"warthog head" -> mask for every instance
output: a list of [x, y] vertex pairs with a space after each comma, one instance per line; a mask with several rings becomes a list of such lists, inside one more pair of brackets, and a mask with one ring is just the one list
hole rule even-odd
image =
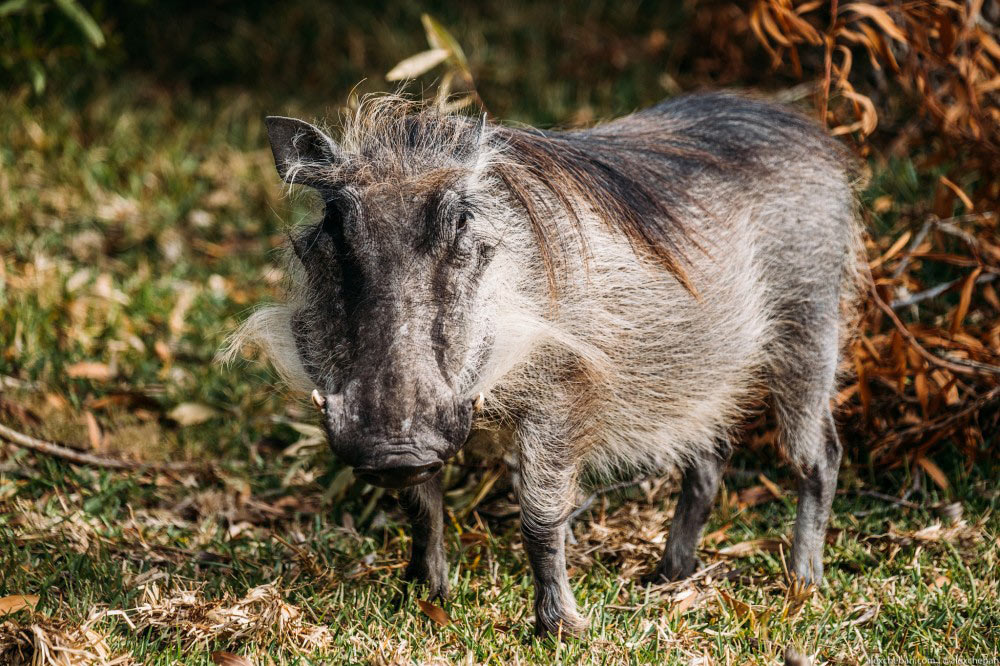
[[[294, 230], [291, 243], [303, 270], [298, 304], [289, 321], [301, 367], [316, 386], [312, 400], [320, 408], [332, 450], [368, 482], [389, 488], [419, 484], [431, 478], [468, 438], [474, 411], [483, 401], [462, 393], [462, 380], [475, 367], [477, 346], [473, 329], [477, 288], [493, 253], [496, 239], [477, 219], [478, 202], [474, 187], [476, 162], [485, 122], [456, 117], [437, 137], [431, 164], [418, 164], [420, 150], [411, 151], [408, 164], [391, 165], [366, 154], [364, 144], [348, 152], [318, 128], [291, 118], [269, 117], [267, 131], [279, 175], [288, 183], [311, 185], [321, 194], [325, 208], [320, 222]], [[399, 132], [407, 132], [406, 119], [400, 118]]]
[[[684, 228], [675, 214], [682, 197], [646, 163], [626, 157], [666, 149], [654, 144], [645, 153], [622, 150], [623, 140], [645, 141], [646, 133], [594, 135], [586, 132], [544, 132], [506, 127], [470, 117], [441, 113], [394, 96], [368, 98], [347, 117], [338, 142], [307, 122], [281, 117], [267, 118], [268, 135], [279, 175], [286, 183], [309, 186], [319, 193], [324, 207], [320, 220], [292, 231], [291, 273], [296, 276], [288, 303], [258, 310], [233, 337], [225, 355], [231, 358], [244, 342], [255, 342], [289, 384], [314, 393], [333, 451], [371, 483], [399, 487], [427, 481], [464, 443], [486, 392], [489, 422], [509, 422], [537, 407], [537, 393], [547, 385], [511, 390], [508, 378], [516, 375], [515, 369], [549, 367], [554, 349], [593, 376], [608, 357], [576, 330], [595, 326], [594, 313], [604, 312], [578, 271], [586, 264], [590, 242], [615, 244], [653, 258], [687, 286], [680, 260]], [[554, 299], [561, 313], [580, 312], [571, 325], [553, 324]], [[576, 297], [563, 290], [576, 270]]]

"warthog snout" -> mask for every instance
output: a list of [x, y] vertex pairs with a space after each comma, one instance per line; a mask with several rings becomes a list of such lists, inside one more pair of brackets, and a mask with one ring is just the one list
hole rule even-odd
[[443, 462], [434, 462], [421, 465], [378, 468], [355, 468], [358, 477], [370, 484], [389, 488], [401, 488], [420, 484], [432, 478], [443, 466]]
[[456, 453], [468, 437], [473, 414], [483, 408], [483, 396], [432, 401], [418, 413], [412, 413], [401, 419], [391, 419], [391, 410], [380, 419], [372, 419], [374, 412], [354, 384], [342, 393], [325, 395], [313, 390], [312, 401], [323, 413], [325, 427], [332, 450], [347, 463], [353, 466], [359, 478], [373, 485], [390, 488], [401, 488], [421, 484], [432, 478], [449, 458]]

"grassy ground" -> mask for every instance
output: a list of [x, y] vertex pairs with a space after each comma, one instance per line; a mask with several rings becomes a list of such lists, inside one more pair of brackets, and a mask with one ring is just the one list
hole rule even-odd
[[[884, 659], [996, 658], [1000, 636], [998, 466], [994, 460], [969, 468], [939, 462], [951, 484], [945, 491], [921, 477], [869, 469], [855, 447], [844, 469], [827, 551], [828, 582], [817, 592], [787, 589], [782, 563], [795, 505], [790, 479], [769, 455], [740, 454], [702, 545], [707, 572], [693, 581], [646, 590], [634, 581], [658, 557], [672, 505], [670, 481], [655, 481], [602, 497], [576, 522], [570, 555], [575, 593], [592, 622], [585, 640], [560, 643], [532, 638], [530, 575], [502, 479], [457, 468], [449, 470], [453, 598], [439, 607], [420, 605], [420, 590], [407, 590], [398, 579], [409, 541], [392, 498], [353, 479], [332, 461], [303, 402], [274, 388], [274, 377], [260, 365], [224, 370], [211, 361], [225, 334], [253, 305], [277, 296], [281, 285], [279, 247], [288, 225], [310, 212], [311, 201], [282, 198], [260, 123], [261, 109], [246, 96], [228, 96], [225, 104], [170, 96], [139, 84], [114, 88], [80, 110], [10, 98], [0, 109], [0, 199], [0, 421], [20, 430], [111, 455], [148, 461], [185, 460], [211, 465], [207, 474], [120, 473], [73, 466], [0, 445], [0, 595], [38, 595], [37, 607], [6, 616], [0, 628], [0, 659], [14, 660], [19, 639], [54, 645], [92, 640], [91, 650], [150, 664], [204, 664], [216, 649], [251, 656], [252, 663], [550, 663], [775, 662], [788, 645], [824, 661], [858, 663]], [[872, 497], [870, 491], [898, 495], [905, 488], [917, 489], [904, 504]], [[908, 178], [875, 174], [882, 189]]]

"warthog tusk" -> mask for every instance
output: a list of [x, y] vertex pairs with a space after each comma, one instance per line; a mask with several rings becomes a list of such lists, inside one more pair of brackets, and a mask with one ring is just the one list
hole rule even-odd
[[317, 389], [313, 389], [311, 396], [311, 400], [317, 408], [322, 410], [326, 404], [326, 399], [321, 395]]
[[484, 405], [484, 394], [481, 392], [477, 394], [477, 395], [473, 402], [473, 410], [476, 412], [482, 412]]

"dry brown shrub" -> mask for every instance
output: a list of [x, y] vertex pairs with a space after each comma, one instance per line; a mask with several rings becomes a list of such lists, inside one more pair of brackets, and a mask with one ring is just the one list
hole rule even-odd
[[[945, 441], [952, 440], [966, 453], [969, 464], [988, 449], [996, 433], [1000, 398], [1000, 307], [995, 286], [1000, 267], [996, 204], [1000, 196], [1000, 9], [981, 0], [876, 0], [870, 1], [758, 0], [748, 14], [747, 25], [770, 57], [771, 67], [807, 81], [816, 80], [815, 101], [818, 114], [835, 135], [852, 135], [861, 155], [909, 157], [921, 170], [949, 164], [948, 176], [940, 176], [932, 205], [904, 207], [887, 198], [875, 202], [876, 214], [895, 207], [902, 225], [893, 235], [869, 241], [872, 283], [862, 330], [853, 350], [854, 381], [839, 396], [851, 441], [862, 442], [877, 465], [913, 464], [944, 490], [948, 478], [929, 456]], [[888, 117], [896, 122], [888, 141], [871, 142], [877, 126]], [[962, 274], [953, 279], [928, 278], [950, 270]]]
[[919, 109], [941, 135], [956, 139], [973, 148], [1000, 157], [1000, 48], [996, 37], [997, 27], [982, 14], [983, 1], [917, 0], [902, 2], [823, 2], [819, 0], [758, 0], [750, 14], [749, 26], [770, 55], [774, 68], [789, 63], [797, 77], [804, 77], [800, 49], [822, 49], [823, 56], [822, 87], [817, 91], [821, 117], [830, 123], [834, 134], [857, 132], [866, 137], [877, 127], [879, 112], [876, 95], [851, 81], [856, 59], [865, 56], [873, 70], [887, 76], [907, 94], [919, 102]]

